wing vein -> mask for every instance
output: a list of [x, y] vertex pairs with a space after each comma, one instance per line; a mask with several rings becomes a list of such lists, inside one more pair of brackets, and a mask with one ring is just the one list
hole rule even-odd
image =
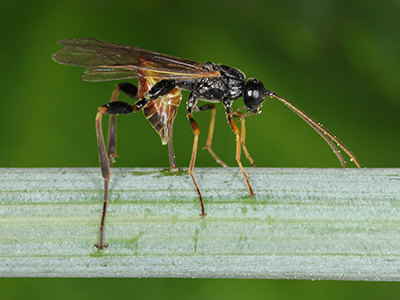
[[206, 68], [200, 63], [138, 48], [103, 41], [91, 38], [87, 39], [65, 39], [57, 42], [65, 48], [53, 55], [53, 59], [59, 63], [69, 65], [86, 67], [82, 79], [89, 81], [105, 81], [123, 79], [128, 79], [142, 77], [150, 77], [160, 79], [193, 79], [205, 77], [213, 77], [220, 76], [220, 72], [215, 72]]

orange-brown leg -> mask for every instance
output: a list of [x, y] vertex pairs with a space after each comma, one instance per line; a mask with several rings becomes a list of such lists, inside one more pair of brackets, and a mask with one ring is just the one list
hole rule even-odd
[[254, 193], [251, 186], [248, 178], [246, 174], [242, 165], [240, 157], [241, 155], [241, 148], [240, 133], [238, 128], [236, 124], [231, 117], [231, 114], [227, 114], [227, 117], [230, 125], [232, 129], [236, 136], [236, 160], [244, 176], [248, 186], [250, 192], [250, 196], [253, 197], [254, 195]]
[[[116, 153], [116, 114], [110, 114], [109, 123], [107, 148], [108, 152], [108, 156], [110, 167], [112, 167], [115, 161], [115, 157], [118, 157]], [[123, 82], [116, 85], [115, 89], [112, 94], [111, 103], [117, 101], [118, 97], [120, 91], [124, 92], [126, 95], [134, 99], [137, 99], [137, 90], [138, 90], [136, 86], [127, 82]]]
[[107, 206], [109, 199], [109, 190], [110, 170], [110, 166], [107, 153], [105, 146], [101, 123], [102, 115], [108, 111], [105, 107], [101, 107], [98, 112], [96, 116], [96, 130], [98, 142], [99, 156], [100, 164], [102, 175], [104, 179], [104, 189], [103, 206], [99, 232], [99, 243], [94, 245], [100, 250], [101, 250], [108, 246], [108, 244], [104, 245], [104, 229]]
[[169, 131], [169, 137], [168, 144], [169, 156], [170, 168], [171, 172], [179, 171], [176, 165], [174, 153], [173, 146], [173, 127], [172, 125]]
[[197, 151], [199, 134], [200, 134], [199, 128], [197, 123], [196, 122], [193, 118], [191, 113], [188, 113], [188, 118], [192, 127], [192, 128], [194, 135], [194, 140], [192, 154], [189, 169], [189, 174], [191, 177], [198, 194], [200, 202], [201, 208], [201, 213], [200, 215], [203, 219], [206, 215], [204, 208], [203, 198], [199, 188], [193, 175]]
[[241, 112], [235, 111], [233, 114], [233, 116], [240, 118], [241, 118], [241, 144], [246, 157], [248, 157], [247, 158], [253, 166], [253, 167], [257, 167], [257, 166], [252, 158], [249, 153], [245, 144], [246, 133], [245, 124], [245, 118], [243, 118], [243, 114]]
[[[104, 233], [105, 221], [109, 199], [109, 184], [111, 172], [109, 167], [113, 166], [111, 162], [114, 156], [107, 154], [102, 129], [102, 118], [103, 114], [109, 114], [114, 117], [117, 114], [128, 114], [134, 111], [142, 109], [140, 108], [142, 107], [132, 106], [127, 103], [115, 101], [118, 94], [118, 85], [113, 94], [112, 102], [99, 108], [99, 110], [96, 116], [96, 131], [98, 143], [100, 165], [103, 179], [104, 179], [104, 188], [103, 205], [99, 233], [99, 242], [95, 245], [100, 251], [109, 245], [104, 243]], [[114, 149], [114, 155], [115, 153], [115, 119], [114, 122], [109, 128], [109, 134], [113, 135], [108, 141], [110, 149]]]
[[200, 110], [198, 111], [203, 111], [211, 109], [212, 111], [209, 129], [206, 145], [202, 149], [207, 149], [212, 156], [213, 156], [217, 163], [221, 164], [224, 168], [229, 166], [223, 162], [215, 153], [211, 148], [212, 141], [213, 137], [215, 120], [216, 110], [216, 108], [214, 104], [207, 104], [197, 108]]
[[[109, 163], [110, 167], [112, 167], [114, 162], [115, 162], [115, 157], [117, 157], [116, 150], [116, 115], [112, 114], [109, 118], [108, 139], [107, 147]], [[116, 85], [116, 87], [113, 93], [111, 98], [111, 102], [113, 102], [117, 101], [118, 96], [119, 92], [119, 85]]]

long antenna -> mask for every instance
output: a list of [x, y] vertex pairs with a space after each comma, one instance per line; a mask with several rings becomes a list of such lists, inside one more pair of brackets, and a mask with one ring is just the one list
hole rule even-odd
[[[274, 98], [278, 99], [280, 101], [293, 111], [312, 127], [329, 145], [333, 150], [340, 162], [343, 167], [346, 168], [346, 164], [341, 154], [336, 145], [342, 149], [350, 158], [350, 160], [354, 162], [357, 167], [360, 168], [360, 164], [358, 160], [352, 152], [335, 136], [320, 124], [301, 110], [283, 98], [279, 97], [275, 93], [271, 91], [267, 91], [267, 95]], [[336, 144], [335, 146], [334, 141]]]

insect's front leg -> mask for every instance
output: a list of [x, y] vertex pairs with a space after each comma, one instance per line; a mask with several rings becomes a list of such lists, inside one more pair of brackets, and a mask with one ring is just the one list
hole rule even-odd
[[214, 130], [215, 118], [216, 112], [216, 108], [215, 104], [209, 103], [211, 104], [206, 104], [202, 106], [198, 107], [199, 108], [195, 111], [203, 111], [210, 110], [211, 108], [212, 111], [209, 129], [206, 145], [202, 149], [207, 149], [212, 156], [213, 156], [217, 163], [221, 164], [224, 168], [229, 166], [223, 162], [215, 153], [211, 148]]
[[241, 147], [240, 132], [238, 127], [232, 117], [234, 113], [232, 109], [231, 104], [229, 101], [223, 101], [224, 106], [225, 106], [227, 118], [228, 118], [228, 122], [236, 137], [236, 160], [244, 176], [250, 192], [250, 196], [253, 197], [254, 193], [250, 184], [250, 182], [245, 172], [241, 162]]
[[257, 166], [252, 158], [249, 153], [245, 144], [246, 134], [245, 123], [245, 119], [244, 114], [238, 110], [234, 112], [233, 112], [232, 116], [239, 118], [241, 123], [241, 132], [240, 134], [241, 138], [241, 142], [242, 148], [247, 158], [253, 166], [253, 167], [257, 167]]

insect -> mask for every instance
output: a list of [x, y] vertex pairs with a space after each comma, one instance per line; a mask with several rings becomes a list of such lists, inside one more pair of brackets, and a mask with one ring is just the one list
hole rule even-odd
[[[260, 113], [259, 109], [267, 97], [276, 98], [293, 111], [312, 127], [331, 147], [344, 168], [345, 162], [337, 146], [341, 148], [359, 168], [359, 162], [352, 152], [335, 136], [309, 116], [285, 99], [278, 96], [272, 91], [266, 90], [262, 82], [254, 78], [246, 79], [244, 73], [237, 69], [225, 65], [215, 64], [210, 62], [200, 63], [138, 48], [89, 38], [87, 39], [65, 39], [58, 42], [64, 48], [52, 56], [55, 61], [62, 64], [86, 67], [81, 79], [88, 81], [106, 81], [138, 78], [138, 86], [125, 82], [117, 84], [109, 103], [100, 107], [96, 116], [96, 129], [98, 142], [100, 166], [104, 183], [103, 207], [99, 233], [99, 243], [95, 246], [101, 250], [109, 245], [104, 243], [104, 231], [109, 192], [110, 171], [116, 154], [116, 115], [127, 114], [141, 110], [160, 136], [163, 144], [168, 144], [170, 165], [172, 170], [176, 168], [172, 139], [173, 123], [182, 98], [181, 90], [189, 90], [190, 94], [187, 103], [187, 113], [194, 135], [193, 148], [189, 168], [189, 173], [199, 197], [202, 217], [206, 216], [202, 195], [193, 174], [200, 130], [192, 114], [202, 111], [212, 110], [209, 132], [205, 147], [221, 166], [226, 166], [211, 148], [214, 126], [216, 103], [220, 102], [223, 104], [228, 122], [236, 137], [236, 160], [249, 188], [250, 196], [255, 196], [240, 159], [242, 149], [251, 163], [256, 166], [245, 145], [245, 117]], [[107, 149], [106, 149], [101, 126], [103, 114], [110, 114]], [[120, 91], [137, 100], [134, 105], [116, 100]], [[233, 111], [232, 103], [242, 96], [245, 106]], [[197, 107], [198, 99], [210, 103]], [[241, 121], [241, 132], [234, 120]]]

